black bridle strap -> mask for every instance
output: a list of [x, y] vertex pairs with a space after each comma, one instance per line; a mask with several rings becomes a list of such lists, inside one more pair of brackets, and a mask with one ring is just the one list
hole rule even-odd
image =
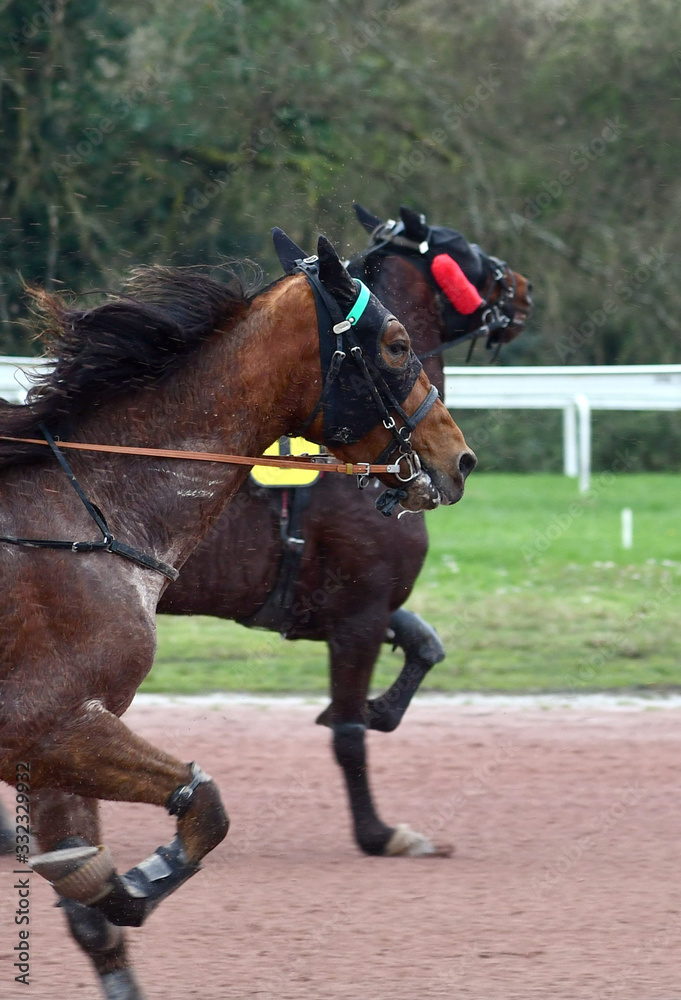
[[508, 325], [507, 318], [498, 314], [497, 310], [492, 307], [488, 307], [494, 312], [488, 323], [483, 323], [480, 327], [447, 341], [442, 341], [439, 345], [424, 353], [417, 355], [419, 360], [422, 361], [434, 356], [438, 355], [453, 347], [469, 341], [476, 341], [482, 337], [488, 337], [499, 329], [505, 329]]
[[[416, 410], [407, 418], [410, 431], [415, 429], [419, 422], [425, 417], [437, 400], [439, 396], [439, 392], [435, 386], [431, 386], [429, 392]], [[398, 433], [398, 440], [394, 440], [388, 444], [381, 454], [381, 460], [385, 460], [392, 455], [396, 448], [403, 450], [403, 454], [408, 454], [411, 449], [410, 442], [402, 439]]]
[[391, 430], [393, 436], [399, 439], [399, 435], [395, 433], [394, 421], [391, 417], [390, 411], [377, 385], [380, 381], [382, 391], [387, 398], [391, 406], [401, 418], [410, 430], [414, 430], [409, 417], [394, 397], [387, 385], [373, 365], [374, 370], [372, 375], [363, 351], [353, 332], [351, 328], [345, 333], [350, 346], [350, 352], [368, 386], [377, 409], [387, 429]]
[[321, 393], [315, 406], [307, 418], [296, 432], [298, 436], [304, 436], [306, 432], [312, 424], [325, 403], [327, 398], [334, 383], [340, 372], [341, 366], [346, 357], [346, 353], [342, 349], [342, 335], [335, 333], [336, 341], [336, 348], [332, 357]]
[[172, 581], [178, 580], [179, 570], [149, 555], [116, 540], [111, 533], [104, 516], [97, 506], [88, 499], [65, 458], [47, 428], [41, 423], [39, 427], [47, 442], [88, 513], [102, 533], [103, 539], [96, 541], [75, 541], [40, 539], [28, 539], [2, 535], [0, 541], [25, 547], [63, 549], [78, 553], [100, 551], [106, 551], [136, 563], [146, 568], [160, 573]]

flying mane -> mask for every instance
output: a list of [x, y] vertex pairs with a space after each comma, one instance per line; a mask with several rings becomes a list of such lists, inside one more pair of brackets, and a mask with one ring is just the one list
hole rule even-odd
[[[55, 358], [55, 367], [37, 377], [24, 405], [0, 400], [0, 434], [19, 437], [42, 437], [38, 424], [44, 423], [52, 433], [65, 439], [77, 424], [79, 416], [125, 392], [157, 384], [186, 363], [187, 358], [218, 329], [223, 330], [245, 312], [253, 298], [232, 270], [227, 283], [217, 281], [196, 270], [152, 266], [134, 270], [120, 295], [88, 310], [67, 308], [63, 300], [38, 289], [30, 292], [43, 320], [43, 333], [49, 356]], [[46, 456], [43, 448], [0, 441], [0, 467]]]

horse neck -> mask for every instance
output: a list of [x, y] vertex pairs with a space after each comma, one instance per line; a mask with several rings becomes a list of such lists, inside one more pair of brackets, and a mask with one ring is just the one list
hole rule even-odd
[[[187, 365], [162, 382], [118, 399], [79, 427], [78, 439], [98, 443], [122, 443], [152, 447], [258, 456], [276, 439], [305, 417], [314, 405], [321, 381], [314, 299], [304, 276], [298, 276], [278, 285], [254, 300], [247, 315], [226, 332], [217, 332], [187, 360]], [[93, 498], [105, 509], [125, 510], [124, 523], [134, 525], [158, 546], [159, 537], [173, 540], [164, 557], [182, 560], [202, 537], [247, 476], [249, 467], [187, 460], [98, 456]], [[88, 469], [87, 461], [71, 452], [80, 469]], [[126, 471], [134, 462], [134, 475], [128, 480]]]
[[[372, 291], [401, 321], [409, 333], [413, 349], [417, 355], [424, 354], [442, 344], [445, 332], [435, 294], [424, 274], [405, 257], [392, 254], [385, 257], [372, 284]], [[444, 393], [444, 382], [442, 354], [438, 354], [424, 360], [423, 367], [430, 381], [440, 392]]]

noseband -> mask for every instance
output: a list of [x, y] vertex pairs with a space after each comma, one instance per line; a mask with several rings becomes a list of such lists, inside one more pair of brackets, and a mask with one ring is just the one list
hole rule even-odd
[[[497, 360], [503, 341], [495, 334], [511, 325], [515, 312], [515, 297], [517, 284], [515, 274], [506, 262], [487, 254], [478, 247], [478, 251], [483, 261], [491, 270], [492, 280], [481, 308], [481, 326], [451, 341], [447, 341], [425, 354], [420, 356], [421, 360], [442, 352], [449, 347], [467, 340], [472, 340], [465, 363], [470, 361], [477, 340], [482, 337], [486, 338], [486, 349], [495, 348], [491, 361]], [[500, 291], [494, 302], [489, 301], [496, 290]]]
[[[392, 439], [375, 464], [388, 463], [395, 455], [394, 464], [405, 467], [395, 475], [404, 484], [411, 482], [421, 471], [420, 460], [411, 443], [411, 434], [431, 409], [439, 395], [434, 386], [413, 414], [407, 414], [401, 405], [410, 393], [423, 366], [412, 350], [402, 369], [380, 371], [380, 336], [390, 320], [394, 318], [359, 279], [355, 279], [359, 295], [347, 315], [319, 279], [319, 259], [315, 256], [296, 261], [296, 270], [304, 274], [312, 288], [317, 309], [323, 376], [322, 390], [316, 405], [301, 427], [290, 433], [302, 436], [322, 410], [325, 418], [325, 439], [331, 442], [348, 443], [359, 440], [375, 425], [377, 412]], [[368, 477], [360, 476], [359, 487], [367, 485]], [[398, 427], [393, 413], [401, 419], [403, 425]], [[348, 354], [355, 366], [348, 367]], [[343, 427], [337, 423], [342, 413]]]

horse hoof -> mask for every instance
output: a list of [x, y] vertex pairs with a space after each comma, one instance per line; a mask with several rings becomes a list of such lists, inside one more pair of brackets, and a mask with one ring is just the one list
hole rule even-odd
[[60, 895], [87, 905], [95, 902], [110, 889], [109, 879], [116, 869], [109, 848], [101, 844], [99, 847], [83, 846], [59, 850], [34, 857], [31, 862], [32, 869], [49, 881]]
[[435, 845], [425, 836], [413, 830], [406, 824], [398, 824], [384, 850], [384, 856], [419, 857], [449, 857], [453, 852], [453, 848], [447, 845]]

